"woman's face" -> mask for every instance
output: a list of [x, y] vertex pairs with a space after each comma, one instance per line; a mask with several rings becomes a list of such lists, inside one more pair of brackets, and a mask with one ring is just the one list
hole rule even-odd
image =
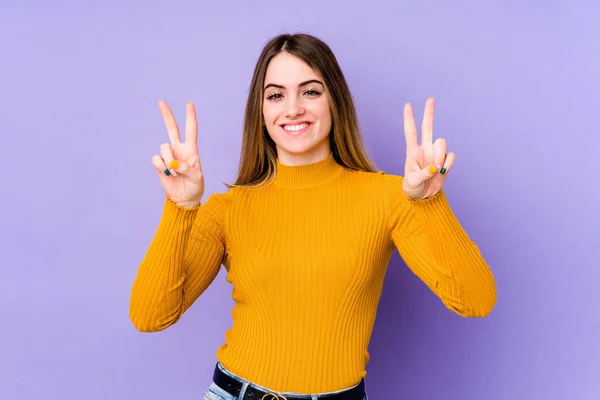
[[277, 146], [278, 157], [283, 164], [290, 165], [304, 165], [320, 161], [328, 157], [330, 153], [329, 135], [332, 125], [328, 96], [321, 81], [315, 72], [304, 62], [298, 58], [286, 52], [281, 52], [271, 60], [266, 72], [263, 99], [263, 115], [268, 133]]

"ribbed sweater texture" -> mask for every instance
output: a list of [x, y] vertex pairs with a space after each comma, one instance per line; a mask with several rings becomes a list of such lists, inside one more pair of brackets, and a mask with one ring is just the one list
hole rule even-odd
[[232, 188], [224, 193], [211, 195], [206, 202], [194, 208], [181, 208], [167, 196], [159, 226], [138, 269], [131, 293], [130, 318], [137, 329], [144, 332], [161, 331], [177, 322], [214, 280], [223, 264], [233, 291], [232, 328], [225, 333], [225, 341], [216, 351], [217, 358], [225, 368], [247, 380], [275, 391], [311, 394], [345, 389], [358, 383], [365, 375], [369, 357], [368, 348], [387, 267], [394, 250], [398, 251], [405, 263], [441, 300], [446, 307], [461, 316], [482, 317], [488, 315], [496, 301], [495, 281], [488, 265], [451, 210], [443, 190], [425, 200], [410, 200], [402, 191], [402, 177], [381, 172], [372, 173], [352, 170], [340, 166], [332, 155], [323, 161], [303, 166], [287, 166], [278, 161], [275, 181], [259, 188]]

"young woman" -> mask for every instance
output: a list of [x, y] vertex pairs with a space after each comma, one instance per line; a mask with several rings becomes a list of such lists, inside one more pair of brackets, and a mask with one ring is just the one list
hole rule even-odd
[[311, 35], [299, 34], [275, 36], [264, 48], [257, 63], [248, 96], [238, 177], [225, 193], [211, 195], [203, 205], [204, 182], [197, 144], [197, 126], [194, 105], [188, 104], [184, 143], [169, 107], [162, 100], [159, 104], [170, 139], [152, 159], [166, 196], [162, 218], [132, 286], [130, 316], [136, 328], [143, 332], [161, 331], [175, 323], [214, 280], [223, 263], [233, 290], [233, 326], [225, 335], [225, 342], [217, 351], [218, 364], [204, 399], [366, 399], [365, 368], [370, 356], [367, 351], [386, 269], [395, 248], [409, 267], [453, 312], [466, 317], [488, 316], [496, 301], [495, 281], [488, 265], [453, 213], [441, 188], [455, 159], [442, 139], [433, 140], [434, 99], [427, 100], [420, 144], [410, 104], [404, 107], [407, 153], [404, 177], [376, 171], [363, 147], [351, 95], [337, 60], [327, 45]]

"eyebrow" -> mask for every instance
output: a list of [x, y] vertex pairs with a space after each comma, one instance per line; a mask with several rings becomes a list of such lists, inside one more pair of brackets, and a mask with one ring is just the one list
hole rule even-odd
[[[307, 85], [311, 83], [316, 83], [322, 85], [324, 84], [318, 80], [314, 79], [306, 81], [300, 83], [297, 87], [301, 87]], [[266, 85], [263, 90], [265, 90], [270, 87], [274, 87], [284, 89], [284, 86], [272, 83], [270, 83]]]

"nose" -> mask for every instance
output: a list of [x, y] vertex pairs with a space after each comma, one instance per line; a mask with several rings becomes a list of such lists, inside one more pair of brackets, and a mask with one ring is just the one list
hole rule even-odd
[[301, 103], [302, 102], [298, 99], [292, 98], [292, 96], [290, 96], [290, 98], [286, 112], [286, 117], [291, 118], [293, 118], [304, 113], [304, 108]]

